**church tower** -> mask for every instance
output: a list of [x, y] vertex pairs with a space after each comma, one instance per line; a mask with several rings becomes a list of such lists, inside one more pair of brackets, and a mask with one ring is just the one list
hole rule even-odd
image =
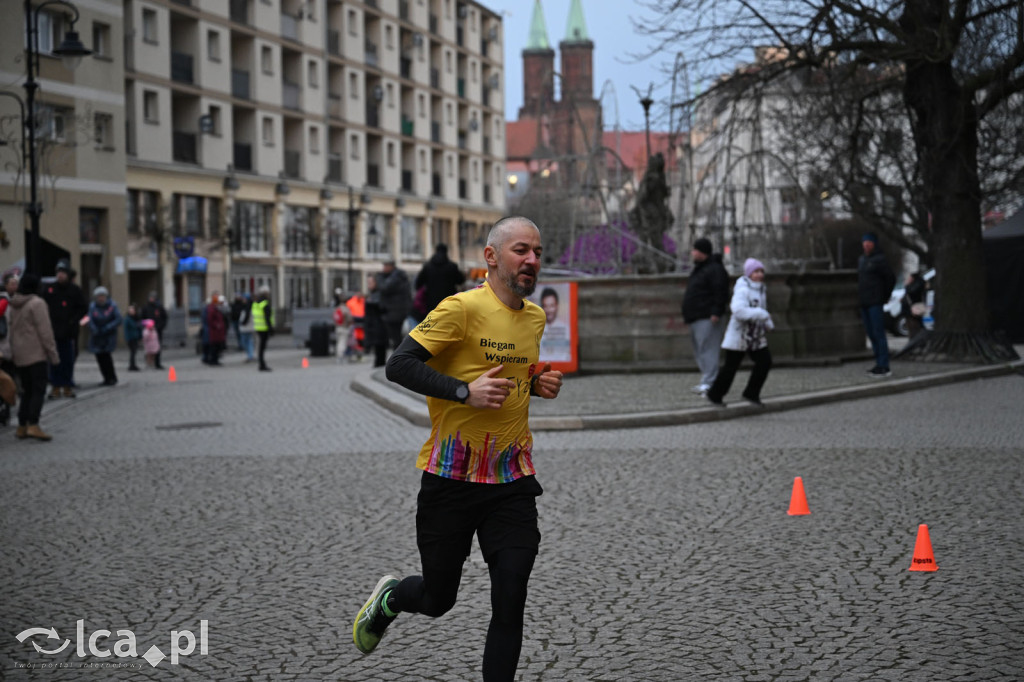
[[524, 91], [523, 104], [519, 111], [519, 118], [532, 117], [537, 118], [544, 112], [550, 112], [554, 101], [554, 51], [550, 45], [540, 0], [535, 0], [531, 21], [528, 44], [522, 53], [523, 59], [523, 83]]
[[560, 44], [562, 83], [562, 100], [572, 99], [579, 102], [593, 99], [593, 56], [594, 44], [588, 36], [582, 9], [581, 0], [572, 0], [565, 38]]

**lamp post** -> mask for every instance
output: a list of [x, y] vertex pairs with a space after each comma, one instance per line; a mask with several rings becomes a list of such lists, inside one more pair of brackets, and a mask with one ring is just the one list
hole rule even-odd
[[31, 236], [26, 255], [26, 271], [40, 275], [40, 220], [42, 208], [38, 201], [38, 172], [36, 154], [35, 129], [36, 117], [35, 103], [40, 65], [38, 22], [39, 13], [46, 7], [52, 5], [60, 5], [69, 9], [73, 16], [70, 22], [70, 29], [66, 32], [62, 43], [51, 53], [63, 58], [66, 67], [72, 70], [77, 67], [83, 57], [92, 53], [82, 43], [73, 27], [80, 17], [76, 6], [65, 0], [48, 0], [33, 8], [31, 0], [24, 0], [24, 11], [26, 26], [27, 50], [27, 79], [24, 85], [26, 96], [27, 121], [23, 119], [23, 123], [31, 128], [28, 135], [28, 154], [30, 185], [30, 201], [27, 209], [30, 219]]
[[233, 253], [235, 235], [234, 230], [234, 208], [236, 196], [241, 184], [235, 175], [232, 163], [227, 165], [228, 173], [223, 182], [225, 213], [225, 236], [227, 240], [227, 265], [225, 272], [224, 290], [226, 294], [235, 293], [232, 285]]

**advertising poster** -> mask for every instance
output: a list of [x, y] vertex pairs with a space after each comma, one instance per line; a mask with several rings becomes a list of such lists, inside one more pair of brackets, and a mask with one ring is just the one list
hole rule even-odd
[[540, 362], [550, 362], [553, 369], [565, 372], [576, 372], [578, 367], [577, 345], [577, 284], [573, 282], [548, 282], [540, 281], [529, 299], [538, 305], [545, 311], [546, 319], [545, 331], [540, 344]]

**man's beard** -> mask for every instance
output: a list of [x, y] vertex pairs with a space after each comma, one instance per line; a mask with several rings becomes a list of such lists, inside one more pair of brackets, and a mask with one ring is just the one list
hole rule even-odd
[[535, 291], [537, 280], [536, 275], [531, 272], [531, 283], [523, 285], [518, 282], [519, 272], [506, 271], [500, 268], [497, 274], [507, 288], [519, 297], [524, 299], [530, 296]]

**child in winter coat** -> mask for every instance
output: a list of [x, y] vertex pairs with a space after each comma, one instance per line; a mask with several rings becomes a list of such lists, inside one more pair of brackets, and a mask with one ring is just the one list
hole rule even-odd
[[156, 363], [156, 358], [161, 350], [160, 340], [156, 328], [154, 320], [150, 319], [145, 319], [140, 322], [143, 328], [142, 337], [147, 366], [151, 367], [155, 367]]
[[731, 314], [722, 347], [726, 351], [724, 364], [706, 396], [709, 401], [719, 407], [726, 406], [722, 399], [730, 388], [744, 355], [748, 353], [754, 362], [754, 367], [742, 395], [748, 401], [757, 407], [764, 407], [759, 395], [772, 365], [772, 358], [768, 348], [767, 333], [775, 328], [766, 306], [765, 270], [761, 262], [750, 257], [744, 264], [744, 276], [737, 280], [730, 305]]

